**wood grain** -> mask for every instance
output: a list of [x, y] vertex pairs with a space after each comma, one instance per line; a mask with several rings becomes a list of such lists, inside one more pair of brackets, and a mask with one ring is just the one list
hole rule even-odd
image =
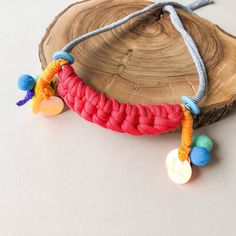
[[[83, 42], [72, 51], [76, 61], [73, 66], [80, 77], [97, 90], [121, 102], [126, 101], [132, 103], [148, 104], [153, 103], [180, 103], [182, 95], [193, 96], [198, 88], [198, 78], [194, 63], [180, 35], [171, 24], [168, 13], [162, 13], [159, 8], [144, 15], [140, 16], [113, 30], [102, 34]], [[198, 16], [191, 15], [182, 10], [178, 9], [178, 13], [186, 29], [194, 39], [198, 47], [206, 65], [209, 78], [207, 95], [200, 104], [202, 112], [200, 116], [195, 118], [195, 127], [206, 125], [219, 120], [231, 111], [236, 102], [236, 38], [226, 33], [217, 26]], [[73, 4], [56, 17], [52, 24], [48, 28], [39, 48], [39, 54], [43, 68], [47, 65], [55, 51], [62, 49], [68, 42], [81, 35], [115, 21], [152, 3], [139, 0], [88, 0]]]

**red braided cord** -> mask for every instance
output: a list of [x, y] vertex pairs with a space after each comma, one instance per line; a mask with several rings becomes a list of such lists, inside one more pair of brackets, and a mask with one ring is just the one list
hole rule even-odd
[[128, 133], [134, 135], [151, 135], [165, 133], [176, 129], [181, 123], [183, 114], [180, 104], [175, 104], [171, 105], [167, 104], [149, 105], [132, 105], [128, 103], [119, 103], [115, 100], [111, 98], [107, 98], [104, 94], [96, 91], [88, 85], [85, 84], [75, 73], [73, 69], [70, 65], [65, 65], [63, 69], [58, 74], [60, 81], [58, 88], [59, 93], [69, 107], [82, 117], [89, 121], [97, 124], [101, 126], [115, 131]]

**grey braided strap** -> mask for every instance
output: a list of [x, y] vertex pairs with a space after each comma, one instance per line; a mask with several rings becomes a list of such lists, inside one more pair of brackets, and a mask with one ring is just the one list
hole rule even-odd
[[175, 10], [172, 6], [168, 5], [164, 7], [164, 10], [170, 13], [170, 18], [172, 23], [175, 27], [177, 31], [181, 34], [184, 41], [195, 64], [199, 77], [199, 86], [198, 90], [196, 94], [192, 99], [196, 104], [199, 103], [205, 94], [207, 85], [207, 75], [204, 63], [202, 59], [198, 49], [192, 38], [186, 31]]

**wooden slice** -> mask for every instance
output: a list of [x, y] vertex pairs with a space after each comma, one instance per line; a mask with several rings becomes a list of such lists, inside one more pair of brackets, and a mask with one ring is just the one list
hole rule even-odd
[[[80, 77], [97, 90], [121, 102], [126, 101], [132, 103], [150, 104], [161, 103], [180, 103], [183, 95], [194, 96], [198, 88], [198, 76], [192, 59], [180, 35], [172, 25], [168, 13], [161, 14], [161, 9], [156, 9], [148, 13], [138, 17], [117, 28], [87, 40], [76, 47], [72, 53], [75, 58], [75, 62], [73, 66]], [[202, 112], [200, 116], [195, 118], [195, 127], [210, 124], [222, 118], [232, 110], [236, 100], [236, 38], [226, 33], [217, 26], [198, 16], [191, 15], [179, 9], [177, 11], [186, 29], [194, 39], [198, 47], [206, 65], [209, 77], [209, 82], [207, 94], [200, 104]], [[50, 62], [54, 52], [61, 49], [70, 41], [81, 35], [113, 22], [152, 3], [141, 0], [88, 0], [73, 4], [56, 17], [52, 24], [48, 28], [39, 48], [39, 53], [43, 68]]]

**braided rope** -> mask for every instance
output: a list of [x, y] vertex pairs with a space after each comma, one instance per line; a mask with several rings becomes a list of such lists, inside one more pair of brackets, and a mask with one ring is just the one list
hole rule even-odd
[[[58, 88], [59, 94], [71, 109], [87, 120], [95, 123], [103, 127], [120, 132], [126, 132], [134, 135], [155, 134], [165, 133], [176, 129], [182, 122], [183, 132], [182, 144], [179, 153], [179, 157], [183, 160], [188, 159], [192, 134], [192, 121], [191, 114], [181, 105], [177, 104], [171, 105], [167, 104], [151, 105], [132, 105], [128, 103], [118, 103], [116, 100], [108, 98], [103, 94], [94, 90], [94, 89], [84, 83], [75, 73], [73, 69], [70, 65], [65, 65], [62, 70], [58, 73], [60, 81]], [[194, 103], [198, 103], [205, 94], [207, 77], [205, 66], [198, 49], [191, 36], [186, 31], [180, 19], [173, 6], [181, 8], [192, 13], [192, 9], [196, 9], [206, 4], [213, 3], [209, 0], [197, 0], [188, 7], [172, 2], [159, 2], [149, 6], [139, 11], [133, 13], [111, 24], [81, 36], [74, 40], [64, 47], [64, 52], [70, 52], [76, 45], [85, 40], [112, 29], [149, 10], [160, 7], [165, 11], [169, 12], [171, 21], [175, 28], [181, 35], [195, 64], [199, 77], [199, 88], [193, 99]]]
[[128, 103], [119, 103], [115, 100], [111, 98], [107, 98], [104, 94], [96, 91], [88, 85], [85, 84], [76, 74], [70, 65], [65, 65], [61, 71], [58, 74], [60, 81], [58, 88], [58, 91], [60, 95], [69, 107], [82, 117], [87, 120], [109, 129], [119, 132], [123, 132], [135, 135], [151, 135], [165, 133], [176, 129], [181, 123], [183, 114], [180, 104], [175, 104], [171, 105], [167, 104], [151, 105], [132, 105]]

